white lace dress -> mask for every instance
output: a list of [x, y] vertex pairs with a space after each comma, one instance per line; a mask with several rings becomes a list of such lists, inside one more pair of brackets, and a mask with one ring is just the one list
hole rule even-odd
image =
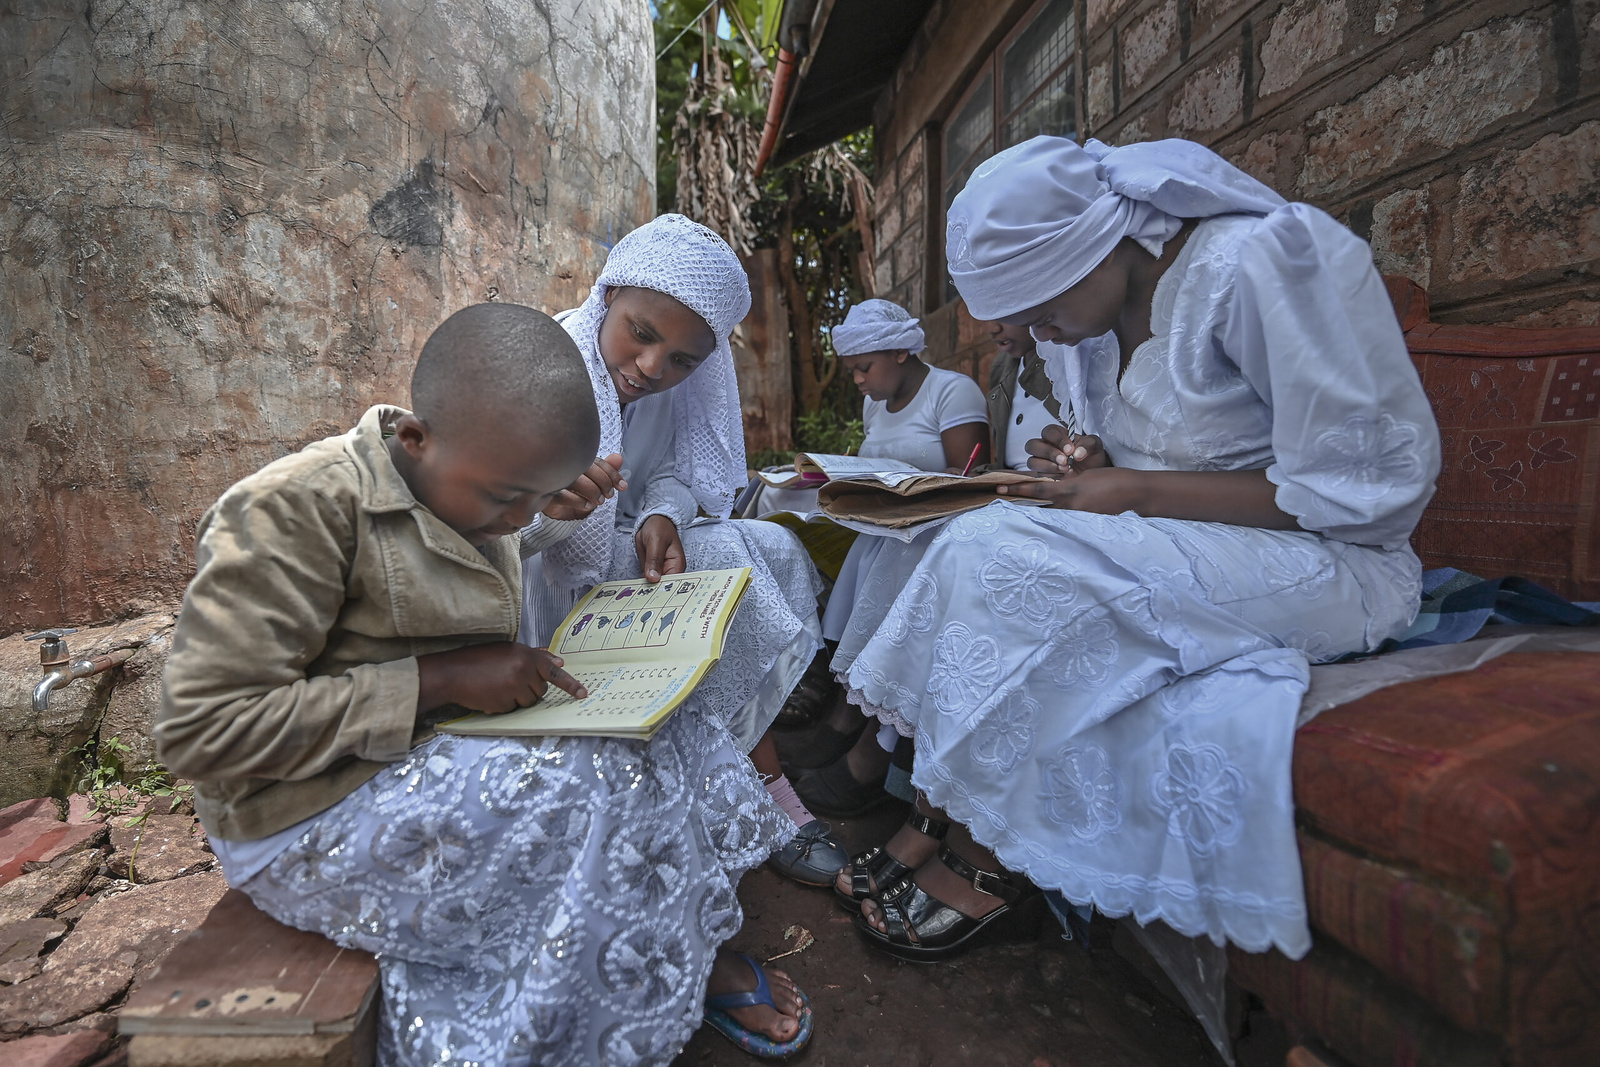
[[1311, 946], [1293, 823], [1290, 766], [1294, 721], [1311, 661], [1373, 647], [1408, 624], [1418, 607], [1421, 567], [1406, 543], [1439, 471], [1437, 429], [1365, 246], [1321, 212], [1293, 204], [1264, 218], [1225, 216], [1201, 222], [1156, 290], [1151, 339], [1136, 351], [1119, 385], [1117, 344], [1110, 334], [1070, 348], [1042, 344], [1056, 386], [1120, 467], [1175, 470], [1266, 469], [1281, 507], [1298, 518], [1304, 533], [995, 504], [951, 521], [904, 573], [867, 576], [899, 591], [879, 625], [853, 626], [835, 661], [858, 703], [918, 742], [914, 782], [1012, 868], [1077, 902], [1258, 951], [1275, 946], [1296, 959]]

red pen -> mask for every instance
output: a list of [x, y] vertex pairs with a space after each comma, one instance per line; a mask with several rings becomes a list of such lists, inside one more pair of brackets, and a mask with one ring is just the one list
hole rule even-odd
[[961, 476], [966, 477], [977, 459], [982, 443], [975, 445], [963, 470]]

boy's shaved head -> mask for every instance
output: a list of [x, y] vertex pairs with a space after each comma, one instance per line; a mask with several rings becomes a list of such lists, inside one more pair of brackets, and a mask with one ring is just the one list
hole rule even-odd
[[574, 449], [592, 456], [598, 444], [599, 422], [591, 379], [578, 348], [564, 329], [549, 316], [526, 306], [498, 302], [473, 305], [454, 313], [427, 338], [410, 380], [412, 409], [433, 432], [445, 438], [510, 434], [518, 436], [536, 428], [541, 435], [566, 438]]

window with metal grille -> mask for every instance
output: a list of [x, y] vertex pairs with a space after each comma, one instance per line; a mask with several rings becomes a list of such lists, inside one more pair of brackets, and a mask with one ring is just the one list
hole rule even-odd
[[[978, 70], [944, 126], [941, 191], [945, 210], [979, 164], [997, 152], [1041, 133], [1077, 138], [1076, 38], [1073, 0], [1043, 0], [1028, 11]], [[929, 241], [936, 277], [944, 277], [943, 297], [946, 302], [957, 296], [944, 271], [942, 223]]]

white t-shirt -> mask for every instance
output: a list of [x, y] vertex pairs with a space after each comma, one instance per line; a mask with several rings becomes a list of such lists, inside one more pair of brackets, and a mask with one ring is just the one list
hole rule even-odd
[[1029, 455], [1026, 450], [1027, 441], [1041, 437], [1043, 428], [1055, 422], [1043, 402], [1028, 395], [1023, 388], [1019, 374], [1019, 380], [1015, 387], [1009, 424], [1006, 429], [1006, 447], [1003, 459], [1006, 466], [1016, 470], [1028, 470]]
[[927, 376], [916, 393], [900, 412], [888, 412], [886, 402], [867, 399], [864, 404], [863, 419], [865, 435], [859, 454], [864, 457], [887, 457], [910, 463], [922, 470], [942, 471], [948, 466], [941, 437], [943, 431], [970, 423], [987, 423], [987, 409], [984, 395], [974, 380], [965, 374], [930, 366]]

